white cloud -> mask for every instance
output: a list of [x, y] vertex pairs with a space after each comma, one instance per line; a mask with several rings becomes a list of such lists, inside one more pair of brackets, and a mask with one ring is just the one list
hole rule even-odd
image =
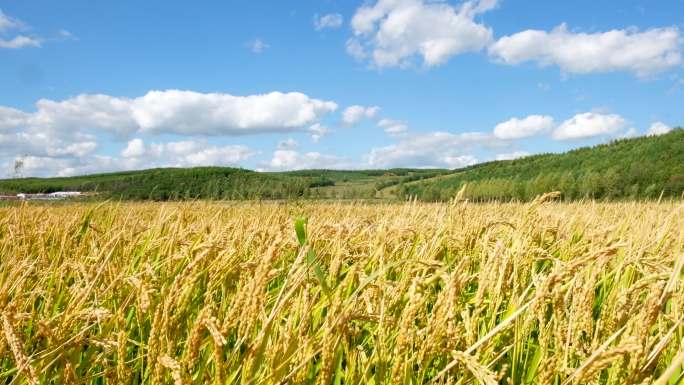
[[61, 145], [55, 146], [47, 146], [47, 155], [52, 156], [72, 156], [81, 157], [91, 153], [97, 148], [97, 141], [86, 141], [84, 142], [69, 143], [62, 146]]
[[463, 155], [459, 156], [445, 156], [442, 160], [447, 167], [452, 168], [460, 168], [476, 164], [478, 162], [477, 158], [471, 155]]
[[398, 136], [403, 134], [408, 131], [408, 124], [404, 121], [400, 121], [384, 118], [377, 123], [379, 127], [383, 128], [384, 132], [390, 135], [394, 136]]
[[118, 134], [125, 134], [135, 131], [139, 125], [134, 115], [133, 107], [133, 100], [125, 98], [118, 98], [100, 94], [83, 94], [72, 98], [61, 101], [55, 101], [47, 99], [41, 99], [36, 103], [37, 111], [28, 115], [25, 125], [37, 131], [70, 132], [77, 130], [102, 130]]
[[58, 39], [63, 41], [68, 40], [79, 40], [79, 38], [69, 31], [64, 29], [60, 29], [58, 33]]
[[343, 23], [343, 16], [338, 13], [331, 13], [318, 17], [318, 15], [314, 15], [314, 26], [316, 30], [320, 30], [326, 28], [339, 28]]
[[633, 127], [631, 127], [629, 128], [621, 134], [618, 135], [618, 138], [623, 139], [629, 138], [633, 138], [639, 136], [638, 133], [637, 129]]
[[504, 139], [520, 139], [540, 134], [549, 130], [554, 126], [554, 120], [551, 116], [535, 115], [531, 115], [521, 119], [512, 118], [495, 126], [494, 130], [494, 134], [497, 138]]
[[16, 49], [26, 47], [41, 47], [40, 41], [35, 38], [23, 35], [18, 35], [13, 38], [9, 39], [0, 38], [0, 48]]
[[180, 134], [222, 134], [235, 135], [259, 132], [275, 132], [292, 131], [314, 123], [326, 114], [337, 110], [337, 103], [313, 99], [304, 94], [296, 92], [285, 93], [273, 92], [266, 94], [243, 96], [233, 96], [228, 94], [210, 93], [206, 94], [189, 91], [169, 90], [171, 91], [152, 91], [142, 97], [135, 99], [133, 106], [133, 114], [142, 131], [153, 132], [172, 132]]
[[298, 130], [315, 123], [325, 115], [338, 109], [336, 103], [311, 98], [304, 94], [296, 92], [285, 93], [273, 92], [266, 94], [240, 96], [218, 93], [199, 93], [190, 91], [169, 90], [165, 91], [150, 91], [146, 95], [132, 99], [100, 95], [81, 95], [61, 101], [42, 99], [36, 103], [37, 111], [30, 113], [0, 106], [0, 128], [25, 128], [32, 131], [69, 133], [83, 131], [104, 131], [120, 135], [127, 135], [135, 132], [158, 133], [171, 133], [185, 135], [239, 135], [268, 132], [289, 132]]
[[254, 53], [258, 54], [262, 53], [265, 49], [269, 48], [269, 45], [265, 43], [265, 42], [258, 38], [251, 40], [248, 44], [249, 49]]
[[80, 133], [76, 133], [62, 137], [49, 132], [29, 131], [0, 133], [0, 156], [12, 156], [20, 154], [25, 155], [48, 156], [60, 157], [69, 156], [84, 156], [94, 151], [97, 147], [97, 142], [94, 136]]
[[263, 165], [262, 170], [287, 170], [310, 169], [328, 169], [355, 168], [352, 164], [344, 159], [335, 156], [322, 154], [318, 152], [311, 152], [301, 153], [294, 150], [283, 150], [279, 149], [274, 152], [271, 160]]
[[[40, 47], [41, 43], [39, 39], [21, 34], [19, 34], [12, 37], [0, 37], [0, 48], [15, 49], [26, 47]], [[17, 30], [23, 30], [27, 29], [24, 23], [5, 14], [0, 9], [0, 33], [5, 34], [10, 31]]]
[[31, 27], [19, 20], [11, 17], [5, 14], [0, 9], [0, 49], [16, 49], [28, 47], [41, 47], [44, 41], [55, 41], [78, 40], [78, 38], [68, 31], [63, 29], [59, 30], [55, 38], [47, 39], [27, 35], [26, 32], [31, 30]]
[[246, 159], [252, 156], [255, 153], [246, 146], [238, 145], [230, 145], [226, 146], [211, 146], [186, 155], [181, 160], [180, 165], [201, 166], [232, 165], [236, 165], [241, 161]]
[[291, 138], [287, 138], [287, 139], [280, 141], [277, 146], [277, 149], [282, 150], [291, 150], [297, 148], [299, 144], [298, 143], [297, 141]]
[[614, 114], [607, 114], [590, 112], [586, 113], [578, 114], [562, 123], [553, 133], [553, 138], [559, 140], [581, 139], [616, 133], [626, 127], [627, 123], [620, 115]]
[[143, 141], [138, 138], [136, 138], [129, 141], [126, 148], [121, 152], [121, 156], [126, 157], [137, 157], [141, 156], [145, 153], [145, 149]]
[[311, 132], [311, 138], [314, 143], [318, 143], [319, 142], [321, 138], [325, 136], [331, 132], [327, 127], [322, 125], [319, 123], [315, 123], [309, 127], [309, 131]]
[[516, 152], [496, 154], [496, 160], [511, 160], [520, 158], [525, 157], [530, 155], [530, 153], [526, 151], [514, 151]]
[[647, 135], [652, 136], [662, 135], [671, 132], [673, 128], [659, 121], [655, 121], [649, 128], [647, 132]]
[[[123, 98], [104, 95], [82, 95], [59, 101], [44, 99], [37, 101], [35, 111], [27, 112], [0, 105], [0, 159], [8, 159], [18, 156], [32, 156], [38, 159], [55, 158], [55, 165], [69, 165], [59, 168], [61, 174], [127, 169], [131, 167], [158, 167], [171, 165], [186, 166], [217, 164], [233, 164], [254, 152], [243, 146], [212, 146], [200, 141], [144, 145], [141, 139], [132, 139], [122, 151], [120, 158], [94, 154], [99, 140], [111, 135], [123, 140], [137, 134], [221, 135], [239, 135], [256, 133], [310, 131], [316, 140], [330, 131], [317, 121], [338, 107], [334, 102], [318, 100], [296, 92], [244, 96], [171, 90], [167, 91], [152, 91], [143, 96], [135, 98]], [[48, 176], [52, 168], [35, 172]], [[189, 150], [181, 153], [183, 146]]]
[[235, 165], [241, 161], [249, 158], [257, 153], [244, 145], [226, 145], [220, 146], [207, 144], [206, 141], [188, 140], [183, 141], [160, 143], [153, 143], [145, 148], [141, 140], [143, 151], [138, 157], [148, 164], [143, 167], [166, 167], [170, 166], [177, 167]]
[[83, 158], [73, 157], [24, 156], [8, 160], [0, 165], [3, 170], [11, 170], [14, 163], [14, 159], [23, 159], [22, 175], [34, 177], [67, 176], [80, 175], [96, 173], [138, 169], [141, 164], [139, 159], [131, 158], [122, 158], [100, 155], [94, 155]]
[[356, 38], [351, 38], [346, 41], [346, 49], [347, 53], [353, 57], [358, 60], [364, 60], [367, 56], [363, 46]]
[[[99, 155], [93, 155], [92, 157], [77, 159], [60, 159], [57, 165], [61, 166], [57, 171], [57, 176], [63, 177], [88, 174], [140, 169], [141, 162], [137, 159], [129, 159]], [[45, 161], [49, 161], [49, 158], [43, 158]], [[46, 171], [49, 170], [49, 165]]]
[[94, 154], [84, 154], [80, 156], [30, 156], [24, 157], [24, 176], [65, 176], [114, 171], [163, 167], [187, 167], [224, 165], [222, 166], [236, 166], [240, 162], [253, 156], [257, 153], [246, 146], [238, 145], [212, 145], [202, 140], [190, 140], [162, 143], [153, 143], [146, 145], [141, 138], [135, 138], [128, 142], [127, 146], [121, 151], [121, 157], [117, 157]]
[[563, 72], [584, 74], [588, 73], [618, 71], [629, 71], [643, 77], [682, 65], [682, 48], [684, 41], [677, 27], [652, 29], [641, 32], [635, 29], [617, 30], [594, 33], [575, 33], [568, 30], [564, 23], [549, 32], [538, 30], [528, 30], [503, 37], [489, 47], [489, 54], [504, 63], [514, 65], [533, 60], [542, 66], [557, 65]]
[[[39, 156], [25, 156], [17, 159], [21, 159], [22, 163], [21, 174], [24, 177], [35, 177], [58, 176], [66, 176], [69, 174], [63, 174], [62, 171], [73, 168], [75, 160], [72, 158], [65, 159]], [[15, 160], [2, 164], [2, 170], [10, 170]]]
[[474, 21], [475, 16], [496, 7], [497, 1], [493, 0], [468, 1], [458, 6], [453, 6], [447, 3], [418, 0], [380, 0], [373, 4], [364, 5], [358, 8], [351, 21], [354, 37], [347, 41], [347, 51], [353, 56], [360, 59], [369, 57], [373, 65], [377, 67], [410, 66], [415, 56], [422, 58], [422, 63], [427, 67], [443, 64], [451, 57], [460, 53], [480, 51], [492, 41], [492, 32], [490, 28]]
[[371, 119], [375, 117], [380, 110], [379, 106], [366, 107], [359, 105], [353, 105], [348, 107], [343, 111], [342, 118], [343, 123], [347, 125], [353, 125], [358, 124], [361, 120], [366, 119]]
[[30, 115], [22, 111], [12, 108], [0, 106], [0, 130], [6, 129], [10, 129], [20, 127], [26, 123]]
[[407, 137], [392, 145], [373, 148], [368, 155], [368, 164], [372, 167], [438, 167], [459, 168], [477, 163], [477, 158], [471, 154], [477, 147], [498, 146], [497, 139], [490, 135], [477, 132], [473, 132], [456, 134], [444, 132], [431, 132], [433, 133], [420, 134]]
[[7, 15], [1, 10], [0, 11], [0, 32], [1, 32], [14, 29], [19, 28], [23, 25], [22, 24], [21, 22]]

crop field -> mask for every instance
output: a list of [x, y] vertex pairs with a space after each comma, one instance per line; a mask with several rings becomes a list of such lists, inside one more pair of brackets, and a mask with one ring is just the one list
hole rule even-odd
[[449, 203], [219, 202], [25, 204], [0, 208], [0, 384], [478, 384], [682, 384], [684, 339], [684, 206], [681, 202], [643, 203], [558, 203], [548, 194], [530, 203], [476, 204], [454, 200]]

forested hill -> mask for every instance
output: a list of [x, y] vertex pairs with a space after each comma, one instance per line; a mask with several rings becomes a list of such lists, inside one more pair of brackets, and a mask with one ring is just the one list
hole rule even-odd
[[462, 169], [449, 176], [402, 185], [397, 188], [397, 195], [402, 196], [412, 195], [424, 200], [444, 200], [453, 196], [466, 184], [465, 196], [473, 200], [508, 199], [530, 200], [539, 194], [550, 191], [562, 191], [564, 199], [577, 199], [586, 197], [598, 199], [635, 199], [669, 197], [680, 197], [684, 192], [684, 130], [680, 128], [664, 135], [622, 139], [607, 144], [583, 148], [560, 154], [542, 154], [509, 161], [499, 161], [481, 164]]
[[0, 193], [7, 194], [22, 193], [48, 193], [58, 191], [70, 191], [97, 192], [99, 197], [140, 200], [160, 200], [205, 198], [222, 199], [287, 198], [301, 195], [303, 190], [307, 187], [306, 181], [300, 178], [289, 178], [278, 175], [267, 175], [244, 169], [225, 167], [200, 167], [196, 168], [165, 168], [89, 175], [70, 177], [42, 178], [24, 178], [0, 180]]
[[374, 198], [378, 195], [378, 191], [390, 186], [447, 174], [454, 171], [438, 169], [399, 169], [377, 170], [308, 170], [285, 172], [257, 172], [243, 169], [226, 167], [198, 167], [194, 168], [164, 168], [67, 177], [43, 178], [21, 178], [0, 180], [0, 194], [35, 193], [47, 193], [63, 191], [97, 192], [95, 197], [134, 200], [224, 199], [228, 200], [249, 199], [340, 198], [345, 199]]
[[297, 198], [338, 199], [405, 199], [411, 195], [427, 201], [449, 200], [466, 184], [466, 197], [475, 200], [529, 200], [542, 193], [550, 191], [561, 191], [565, 199], [578, 199], [586, 197], [600, 199], [637, 199], [667, 197], [680, 197], [684, 191], [684, 130], [677, 129], [665, 135], [618, 140], [609, 144], [577, 149], [563, 154], [542, 154], [509, 161], [494, 161], [456, 170], [433, 169], [343, 170], [308, 170], [285, 172], [260, 172], [227, 167], [169, 168], [58, 178], [24, 178], [0, 180], [0, 194], [35, 193], [48, 193], [58, 191], [72, 191], [97, 192], [97, 198], [146, 200], [207, 199], [291, 199]]

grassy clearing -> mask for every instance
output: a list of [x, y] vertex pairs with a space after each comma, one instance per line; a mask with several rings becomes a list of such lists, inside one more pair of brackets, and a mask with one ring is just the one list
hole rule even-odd
[[681, 379], [684, 297], [681, 275], [684, 262], [684, 206], [680, 203], [555, 203], [538, 200], [529, 204], [444, 204], [238, 203], [157, 203], [34, 205], [0, 208], [0, 383], [23, 384], [449, 384], [678, 384]]

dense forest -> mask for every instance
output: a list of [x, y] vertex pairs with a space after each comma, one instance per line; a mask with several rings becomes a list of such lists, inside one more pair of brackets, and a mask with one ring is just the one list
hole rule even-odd
[[684, 132], [681, 128], [664, 135], [622, 139], [598, 146], [582, 148], [561, 154], [542, 154], [509, 161], [499, 161], [480, 164], [459, 170], [452, 175], [422, 182], [400, 185], [397, 190], [398, 197], [415, 196], [422, 200], [435, 201], [450, 199], [466, 184], [465, 196], [472, 200], [529, 200], [542, 193], [550, 191], [561, 191], [565, 200], [586, 198], [601, 199], [654, 199], [662, 197], [681, 197], [684, 192]]
[[309, 183], [305, 178], [287, 177], [280, 175], [264, 174], [242, 169], [223, 167], [201, 167], [197, 168], [170, 168], [100, 174], [74, 177], [54, 178], [30, 178], [0, 180], [0, 193], [48, 193], [58, 191], [70, 191], [97, 192], [99, 197], [134, 200], [222, 199], [286, 199], [302, 196]]
[[662, 197], [681, 197], [684, 192], [684, 130], [676, 129], [665, 135], [616, 140], [607, 144], [582, 148], [560, 154], [542, 154], [509, 161], [494, 161], [456, 170], [399, 168], [382, 170], [307, 170], [284, 172], [260, 172], [228, 167], [169, 168], [58, 178], [24, 178], [0, 180], [0, 194], [33, 193], [48, 193], [58, 191], [74, 191], [97, 192], [96, 197], [131, 200], [236, 199], [287, 199], [304, 198], [327, 199], [404, 199], [412, 197], [428, 201], [443, 201], [452, 198], [465, 185], [465, 197], [475, 201], [500, 200], [529, 200], [540, 194], [550, 191], [561, 191], [565, 200], [588, 198], [599, 199], [656, 199]]
[[255, 199], [332, 198], [367, 199], [374, 198], [378, 190], [401, 183], [430, 178], [452, 172], [448, 170], [415, 170], [411, 169], [363, 170], [348, 171], [342, 170], [310, 170], [283, 172], [257, 172], [243, 169], [226, 167], [198, 167], [194, 168], [165, 168], [67, 177], [45, 178], [21, 178], [0, 180], [0, 194], [35, 193], [49, 193], [59, 191], [95, 192], [97, 198], [108, 198], [130, 200], [167, 200], [200, 199], [229, 200]]

